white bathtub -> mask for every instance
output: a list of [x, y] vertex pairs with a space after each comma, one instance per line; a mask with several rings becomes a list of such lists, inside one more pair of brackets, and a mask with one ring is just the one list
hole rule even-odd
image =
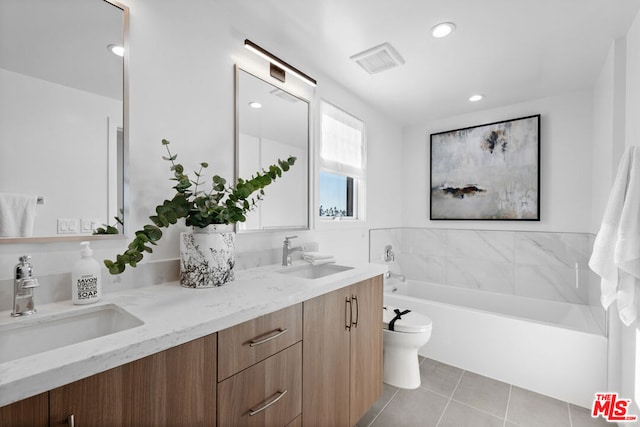
[[430, 317], [433, 322], [432, 338], [419, 352], [423, 356], [587, 408], [591, 408], [595, 393], [606, 391], [607, 340], [588, 306], [492, 293], [416, 281], [398, 285], [397, 291], [391, 293], [391, 287], [385, 286], [385, 304], [422, 313]]

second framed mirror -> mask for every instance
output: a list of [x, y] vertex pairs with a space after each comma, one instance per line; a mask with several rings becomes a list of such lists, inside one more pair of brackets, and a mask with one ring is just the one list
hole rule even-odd
[[309, 102], [263, 80], [236, 66], [236, 137], [236, 177], [249, 178], [253, 173], [290, 156], [295, 156], [297, 161], [290, 171], [278, 180], [278, 185], [271, 186], [265, 190], [265, 196], [256, 209], [247, 215], [247, 222], [237, 224], [237, 232], [297, 229], [309, 229]]

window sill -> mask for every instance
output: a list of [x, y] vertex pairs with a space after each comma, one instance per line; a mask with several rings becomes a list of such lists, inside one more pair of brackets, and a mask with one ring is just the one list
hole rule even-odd
[[341, 219], [336, 219], [323, 217], [316, 219], [316, 229], [323, 229], [344, 228], [348, 227], [357, 228], [364, 228], [367, 224], [365, 220], [361, 219], [357, 219], [351, 218], [347, 219], [343, 217], [338, 217]]

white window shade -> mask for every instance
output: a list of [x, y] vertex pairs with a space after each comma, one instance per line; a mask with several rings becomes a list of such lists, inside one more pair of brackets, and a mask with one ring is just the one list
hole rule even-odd
[[365, 173], [364, 125], [362, 121], [339, 109], [327, 103], [322, 103], [321, 144], [320, 152], [323, 169], [356, 177], [363, 177]]

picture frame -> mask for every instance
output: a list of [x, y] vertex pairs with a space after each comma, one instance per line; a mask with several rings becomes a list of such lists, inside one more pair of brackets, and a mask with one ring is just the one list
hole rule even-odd
[[469, 220], [540, 221], [540, 114], [523, 117], [430, 134], [430, 220]]

